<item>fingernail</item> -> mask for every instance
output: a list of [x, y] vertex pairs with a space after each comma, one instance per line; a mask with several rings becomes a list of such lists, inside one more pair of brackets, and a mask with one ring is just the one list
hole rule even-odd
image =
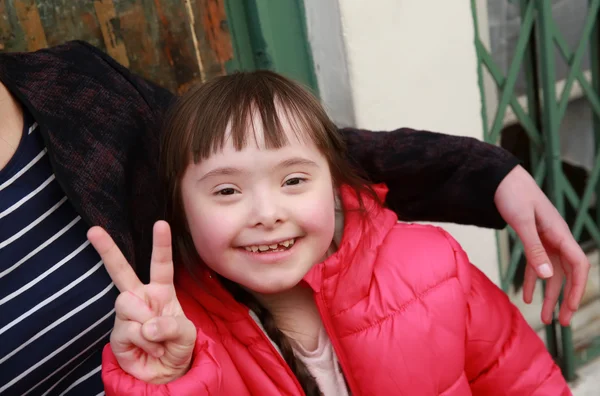
[[551, 268], [549, 264], [545, 263], [538, 267], [538, 272], [544, 279], [552, 277], [553, 273]]
[[156, 322], [151, 322], [146, 325], [146, 334], [149, 339], [152, 340], [156, 339], [156, 338], [158, 334], [158, 328]]
[[577, 311], [579, 308], [579, 304], [576, 302], [571, 301], [570, 307], [569, 308], [573, 311]]

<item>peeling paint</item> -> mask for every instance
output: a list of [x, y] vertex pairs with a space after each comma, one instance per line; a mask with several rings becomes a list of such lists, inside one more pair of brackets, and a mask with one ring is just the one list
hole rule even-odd
[[193, 84], [225, 73], [225, 62], [234, 57], [224, 9], [224, 0], [95, 0], [91, 1], [69, 0], [0, 0], [0, 51], [19, 51], [34, 50], [63, 43], [68, 40], [84, 40], [98, 47], [134, 72], [174, 92], [183, 93]]
[[111, 0], [95, 0], [94, 5], [107, 52], [110, 55], [123, 65], [129, 68], [129, 61], [126, 48], [123, 42], [117, 39], [113, 23], [118, 23], [118, 21], [113, 1]]
[[202, 58], [196, 34], [195, 25], [195, 19], [194, 14], [190, 0], [184, 0], [186, 8], [190, 30], [197, 62], [201, 80], [202, 82], [206, 81], [206, 77], [205, 72], [203, 66]]
[[17, 13], [19, 22], [25, 33], [28, 51], [33, 51], [47, 47], [47, 42], [45, 33], [41, 21], [39, 11], [35, 3], [26, 2], [21, 0], [17, 0], [13, 3]]
[[6, 47], [5, 43], [9, 38], [11, 29], [9, 23], [5, 0], [0, 0], [0, 51], [3, 51]]
[[225, 64], [233, 58], [233, 48], [231, 42], [231, 37], [228, 30], [225, 9], [224, 0], [205, 0], [206, 2], [203, 11], [203, 26], [207, 41], [221, 67], [223, 73], [225, 73]]
[[159, 60], [156, 55], [156, 47], [151, 35], [148, 31], [148, 22], [145, 17], [144, 8], [142, 4], [136, 2], [126, 9], [118, 13], [119, 17], [119, 30], [117, 34], [122, 37], [127, 47], [136, 48], [136, 51], [129, 51], [129, 60], [132, 67], [135, 63], [137, 67], [150, 69], [154, 71], [159, 65]]
[[162, 9], [162, 6], [159, 0], [154, 0], [155, 5], [158, 16], [163, 29], [161, 30], [164, 32], [163, 36], [165, 37], [164, 50], [170, 65], [173, 66], [174, 62], [170, 47], [171, 42], [172, 42], [168, 19]]

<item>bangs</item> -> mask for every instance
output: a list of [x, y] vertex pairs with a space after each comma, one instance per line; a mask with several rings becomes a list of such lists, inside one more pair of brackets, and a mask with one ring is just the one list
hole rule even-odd
[[333, 126], [321, 106], [311, 94], [301, 87], [267, 71], [263, 74], [242, 74], [224, 77], [199, 87], [205, 92], [195, 104], [195, 117], [191, 117], [185, 132], [186, 136], [184, 146], [188, 148], [188, 161], [199, 162], [222, 150], [229, 139], [236, 151], [240, 151], [250, 143], [260, 144], [256, 128], [263, 129], [262, 141], [267, 149], [276, 149], [290, 144], [289, 138], [293, 136], [303, 143], [314, 143], [321, 151], [328, 148], [328, 134], [327, 129]]

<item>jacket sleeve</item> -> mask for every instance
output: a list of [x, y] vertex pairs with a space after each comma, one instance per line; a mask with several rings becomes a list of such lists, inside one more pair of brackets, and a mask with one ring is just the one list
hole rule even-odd
[[554, 362], [541, 339], [528, 324], [516, 306], [511, 303], [506, 294], [494, 284], [478, 269], [469, 262], [466, 254], [455, 240], [446, 233], [456, 257], [459, 280], [467, 297], [467, 331], [465, 363], [466, 373], [473, 395], [492, 396], [496, 395], [561, 396], [571, 395], [569, 388], [559, 368]]
[[164, 384], [148, 384], [124, 372], [119, 365], [108, 343], [104, 348], [102, 362], [102, 376], [106, 396], [121, 396], [130, 395], [134, 396], [157, 395], [171, 395], [175, 396], [196, 395], [200, 396], [211, 395], [220, 395], [222, 377], [220, 366], [216, 358], [212, 340], [199, 332], [196, 342], [190, 370], [183, 376], [174, 381]]
[[396, 212], [401, 220], [410, 221], [428, 221], [449, 222], [495, 228], [502, 228], [506, 225], [495, 207], [494, 198], [495, 192], [502, 179], [518, 164], [518, 160], [507, 151], [499, 147], [485, 143], [473, 138], [461, 137], [404, 128], [388, 132], [376, 132], [347, 128], [341, 129], [348, 148], [348, 155], [357, 168], [364, 170], [368, 179], [375, 183], [385, 182], [389, 189], [386, 201], [387, 206]]

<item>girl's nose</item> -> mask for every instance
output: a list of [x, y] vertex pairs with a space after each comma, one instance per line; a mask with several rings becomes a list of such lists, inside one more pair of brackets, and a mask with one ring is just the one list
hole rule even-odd
[[285, 213], [281, 200], [274, 196], [264, 194], [256, 197], [254, 201], [254, 212], [253, 225], [257, 227], [273, 228], [285, 220], [284, 212]]

